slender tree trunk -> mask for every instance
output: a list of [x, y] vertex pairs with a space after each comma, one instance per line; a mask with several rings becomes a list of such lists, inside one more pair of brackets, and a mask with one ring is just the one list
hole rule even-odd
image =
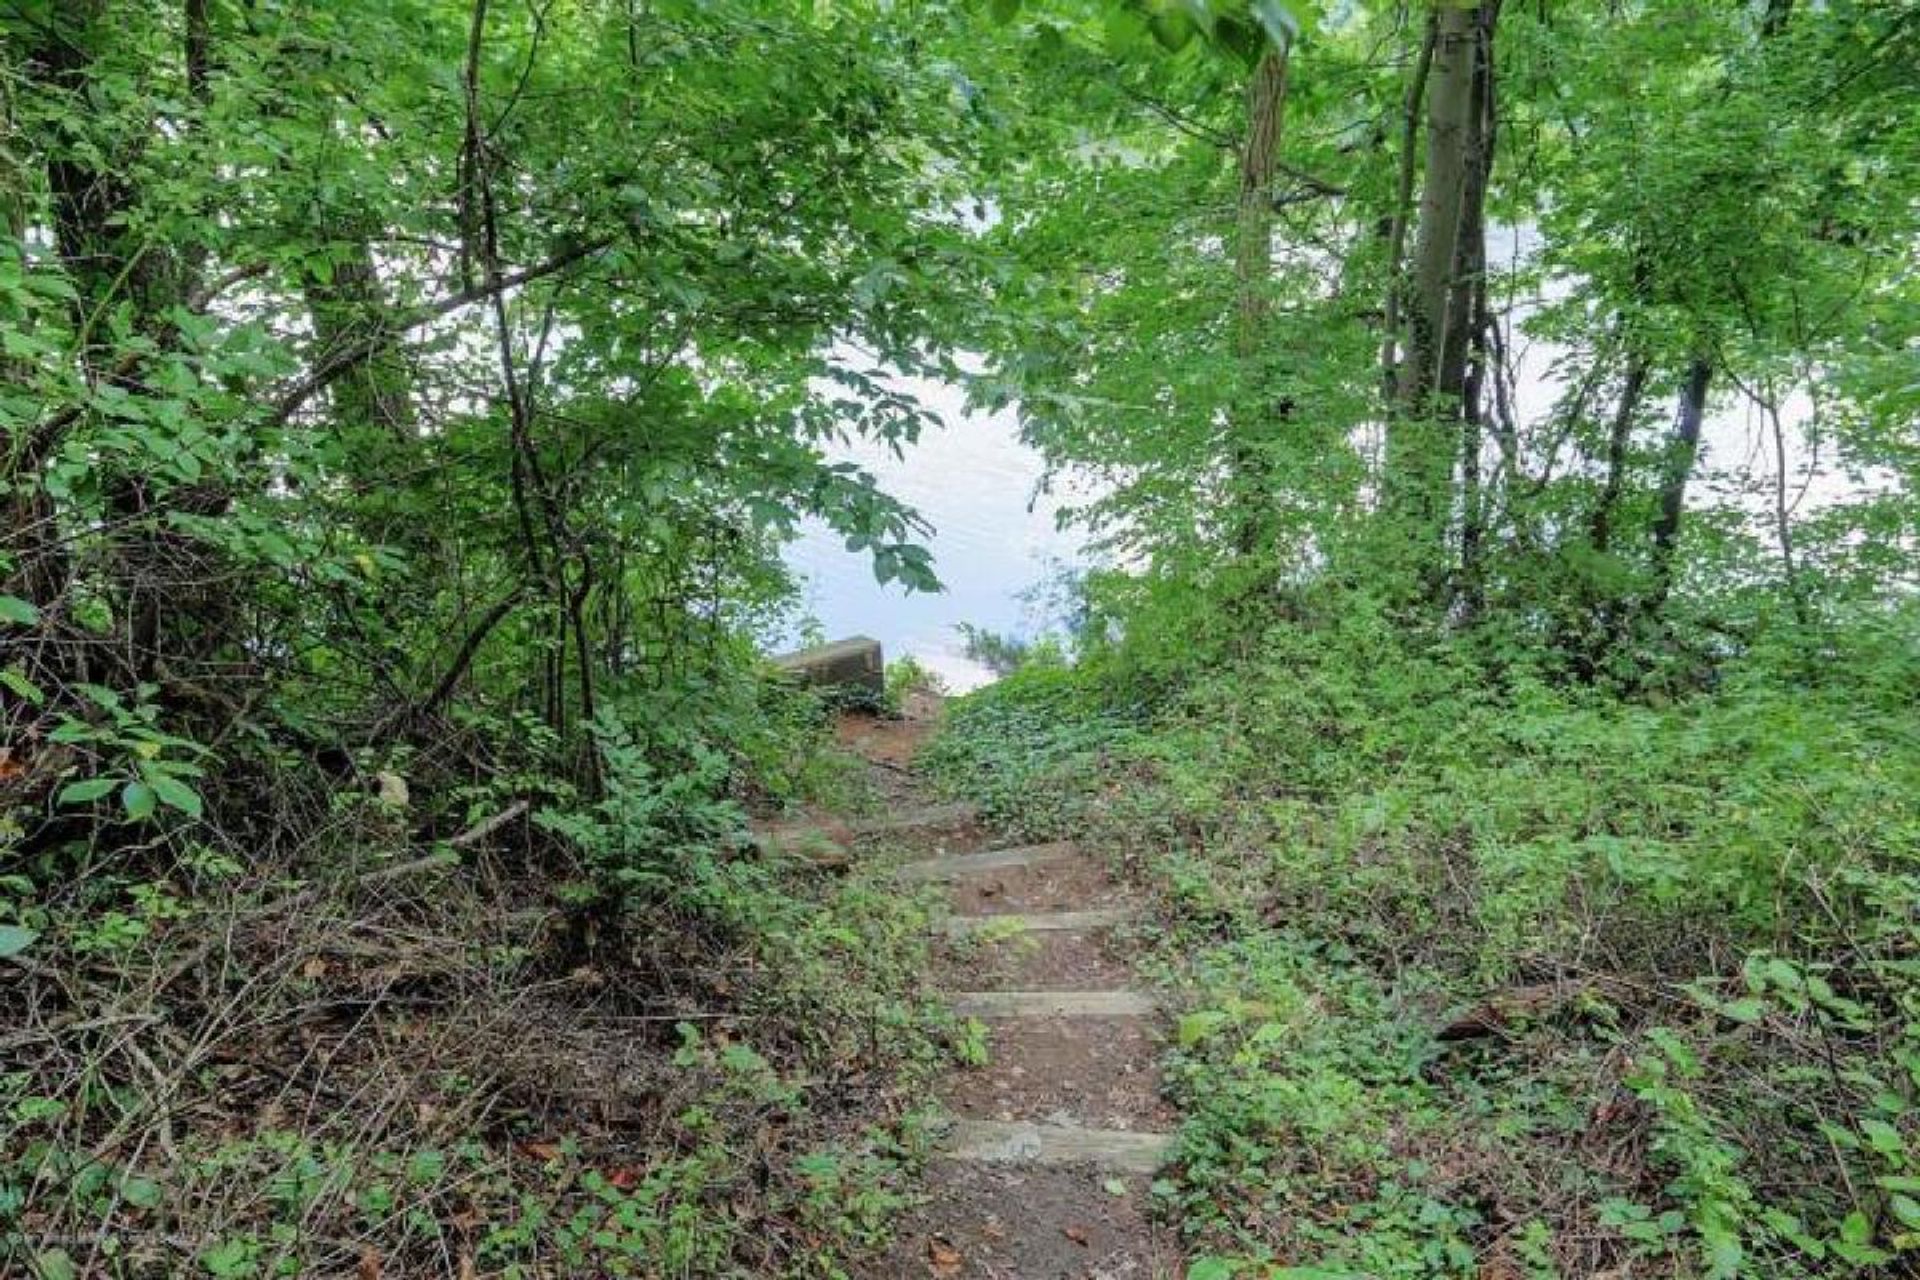
[[1404, 100], [1402, 136], [1395, 200], [1388, 233], [1387, 288], [1384, 305], [1384, 331], [1380, 356], [1384, 393], [1391, 401], [1396, 385], [1404, 293], [1405, 243], [1412, 210], [1421, 113], [1440, 23], [1437, 9], [1429, 12], [1419, 50]]
[[1444, 584], [1453, 470], [1462, 448], [1459, 429], [1465, 422], [1466, 365], [1476, 313], [1474, 283], [1484, 264], [1484, 200], [1493, 154], [1493, 36], [1498, 0], [1463, 3], [1443, 0], [1435, 5], [1433, 48], [1427, 84], [1426, 173], [1407, 309], [1405, 341], [1389, 423], [1387, 471], [1384, 481], [1389, 515], [1410, 545], [1410, 563], [1420, 589], [1433, 594]]
[[1426, 179], [1420, 202], [1420, 222], [1414, 258], [1405, 357], [1400, 366], [1397, 397], [1403, 409], [1422, 413], [1436, 386], [1440, 355], [1446, 337], [1469, 181], [1480, 24], [1480, 5], [1443, 2], [1436, 7], [1436, 30], [1427, 91]]
[[357, 229], [338, 240], [323, 231], [323, 239], [342, 248], [326, 273], [307, 272], [303, 285], [318, 349], [317, 363], [336, 357], [347, 359], [347, 366], [329, 388], [337, 423], [351, 430], [369, 428], [403, 441], [413, 436], [416, 420], [412, 394], [412, 370], [395, 323], [394, 311], [381, 285], [369, 237]]
[[1621, 392], [1610, 426], [1607, 444], [1605, 481], [1590, 521], [1590, 543], [1595, 551], [1604, 554], [1610, 551], [1613, 518], [1625, 486], [1625, 475], [1634, 421], [1650, 370], [1649, 362], [1639, 351], [1629, 354]]
[[1769, 386], [1760, 406], [1767, 419], [1774, 453], [1774, 495], [1773, 514], [1777, 541], [1782, 567], [1783, 589], [1793, 610], [1796, 621], [1804, 627], [1810, 623], [1811, 615], [1798, 562], [1791, 517], [1793, 505], [1789, 498], [1788, 461], [1785, 432], [1776, 397]]
[[1653, 528], [1654, 580], [1649, 600], [1649, 612], [1659, 611], [1671, 589], [1673, 561], [1685, 507], [1686, 490], [1697, 456], [1712, 368], [1711, 364], [1704, 356], [1692, 359], [1683, 383], [1674, 429], [1669, 443], [1660, 494], [1659, 512]]
[[1273, 187], [1278, 164], [1287, 85], [1288, 55], [1284, 48], [1268, 48], [1255, 67], [1247, 96], [1247, 129], [1241, 152], [1235, 243], [1236, 316], [1234, 350], [1240, 366], [1240, 394], [1233, 421], [1232, 455], [1238, 512], [1235, 533], [1236, 546], [1243, 555], [1257, 549], [1271, 496], [1261, 438], [1271, 416], [1263, 358], [1263, 342], [1272, 276]]

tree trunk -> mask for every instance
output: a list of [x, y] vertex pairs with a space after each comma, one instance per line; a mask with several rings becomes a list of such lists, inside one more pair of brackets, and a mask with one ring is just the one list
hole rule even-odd
[[1427, 162], [1407, 313], [1405, 343], [1390, 417], [1385, 488], [1390, 515], [1411, 544], [1410, 562], [1422, 589], [1432, 594], [1443, 583], [1452, 474], [1462, 444], [1455, 427], [1467, 420], [1462, 400], [1476, 307], [1475, 280], [1484, 262], [1484, 199], [1493, 156], [1492, 42], [1498, 2], [1453, 3], [1448, 0], [1435, 6], [1433, 50], [1427, 85]]
[[1622, 388], [1609, 431], [1606, 456], [1606, 472], [1602, 491], [1590, 520], [1590, 543], [1595, 551], [1604, 554], [1610, 551], [1613, 515], [1624, 492], [1626, 466], [1634, 421], [1650, 369], [1646, 358], [1637, 351], [1629, 355]]
[[[193, 295], [200, 255], [152, 242], [141, 229], [140, 192], [125, 174], [133, 155], [147, 141], [141, 132], [112, 133], [113, 124], [85, 111], [98, 51], [114, 37], [104, 0], [79, 0], [56, 8], [42, 45], [28, 57], [29, 76], [76, 105], [44, 148], [56, 247], [76, 291], [73, 319], [83, 338], [76, 351], [92, 382], [117, 386], [136, 396], [144, 394], [143, 360], [128, 351], [118, 351], [106, 314], [122, 304], [130, 308], [134, 333], [165, 348], [175, 339], [169, 313]], [[151, 680], [162, 655], [162, 628], [169, 616], [204, 633], [216, 632], [227, 600], [198, 585], [218, 579], [202, 562], [203, 552], [190, 538], [166, 527], [149, 476], [120, 468], [104, 482], [109, 512], [118, 532], [111, 577], [127, 629], [116, 648], [128, 676]], [[190, 96], [203, 102], [210, 57], [204, 11], [187, 8], [184, 59]], [[223, 509], [225, 496], [210, 484], [189, 497], [202, 514]], [[44, 461], [59, 444], [57, 437], [28, 442], [27, 452]], [[21, 482], [38, 488], [38, 460], [32, 474], [22, 474]], [[56, 589], [53, 583], [41, 582], [35, 593]]]
[[1263, 333], [1272, 276], [1273, 187], [1278, 164], [1287, 85], [1288, 55], [1284, 48], [1268, 48], [1255, 67], [1247, 96], [1248, 123], [1239, 163], [1240, 175], [1234, 253], [1236, 293], [1235, 355], [1240, 367], [1240, 393], [1234, 416], [1232, 453], [1237, 511], [1235, 545], [1243, 555], [1257, 549], [1270, 495], [1261, 437], [1271, 415], [1263, 365]]
[[1420, 202], [1420, 221], [1413, 266], [1406, 352], [1399, 371], [1397, 398], [1403, 411], [1424, 412], [1436, 386], [1439, 358], [1446, 338], [1472, 161], [1474, 90], [1481, 28], [1480, 5], [1442, 3], [1437, 6], [1435, 42], [1428, 82], [1426, 179]]
[[1380, 357], [1384, 394], [1391, 401], [1396, 386], [1403, 303], [1406, 287], [1404, 276], [1405, 243], [1412, 207], [1421, 111], [1438, 33], [1438, 10], [1430, 12], [1404, 101], [1402, 139], [1395, 200], [1388, 233], [1387, 288], [1384, 306], [1383, 336]]
[[308, 272], [302, 281], [317, 344], [316, 366], [336, 356], [345, 356], [349, 362], [330, 388], [336, 422], [352, 431], [370, 428], [401, 442], [413, 437], [416, 419], [412, 395], [412, 371], [394, 321], [393, 310], [381, 286], [369, 236], [356, 230], [337, 243], [344, 246], [325, 275]]
[[1690, 363], [1681, 392], [1673, 433], [1668, 446], [1665, 470], [1661, 487], [1659, 513], [1653, 528], [1654, 560], [1654, 581], [1649, 602], [1649, 612], [1658, 612], [1671, 588], [1672, 564], [1685, 506], [1685, 493], [1697, 456], [1712, 368], [1706, 357], [1695, 357]]

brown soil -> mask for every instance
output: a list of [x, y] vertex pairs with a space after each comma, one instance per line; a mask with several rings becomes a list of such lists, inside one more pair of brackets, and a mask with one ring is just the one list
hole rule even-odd
[[950, 886], [950, 900], [956, 915], [994, 915], [1085, 910], [1120, 905], [1126, 896], [1099, 865], [1083, 858], [1023, 868], [1011, 868], [963, 878]]
[[[902, 1216], [886, 1254], [852, 1270], [860, 1280], [1174, 1280], [1183, 1273], [1175, 1241], [1147, 1213], [1147, 1180], [1090, 1167], [1070, 1169], [936, 1159], [925, 1172], [922, 1204]], [[1177, 1118], [1159, 1094], [1159, 1018], [1044, 1016], [990, 1020], [990, 1063], [978, 1069], [956, 1069], [939, 1091], [943, 1102], [959, 1118], [1026, 1121], [1135, 1132], [1170, 1132]], [[1031, 934], [945, 943], [932, 978], [941, 990], [1122, 991], [1136, 981], [1111, 930]], [[1087, 910], [1124, 904], [1124, 891], [1092, 857], [962, 876], [943, 888], [956, 916], [982, 916]], [[843, 717], [838, 739], [871, 762], [879, 793], [897, 814], [930, 802], [915, 785], [909, 763], [932, 727], [933, 715], [921, 707], [904, 722]], [[856, 858], [926, 858], [995, 847], [974, 827], [946, 824], [853, 841]]]
[[1177, 1115], [1160, 1096], [1159, 1059], [1162, 1051], [1156, 1027], [1147, 1019], [1074, 1017], [1053, 1019], [993, 1019], [989, 1024], [989, 1063], [954, 1075], [941, 1097], [956, 1115], [976, 1118], [1076, 1124], [1110, 1129], [1164, 1131], [1177, 1124]]
[[[940, 1166], [927, 1190], [935, 1197], [901, 1222], [893, 1246], [866, 1276], [879, 1280], [1166, 1280], [1180, 1274], [1176, 1244], [1146, 1213], [1146, 1179], [1106, 1179], [1086, 1171], [1021, 1169], [953, 1163]], [[1124, 1194], [1113, 1194], [1108, 1181]]]
[[935, 964], [934, 982], [942, 990], [1107, 990], [1125, 988], [1134, 981], [1133, 968], [1118, 954], [1118, 943], [1109, 930], [1025, 934], [1011, 937], [968, 939], [948, 944]]

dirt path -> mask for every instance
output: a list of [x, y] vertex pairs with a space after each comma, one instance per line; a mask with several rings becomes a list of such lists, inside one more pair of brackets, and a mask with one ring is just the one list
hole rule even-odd
[[928, 806], [905, 766], [926, 725], [859, 720], [843, 730], [841, 740], [892, 774], [891, 817], [853, 830], [857, 844], [902, 855], [901, 881], [944, 886], [952, 913], [943, 921], [936, 981], [956, 1010], [987, 1027], [988, 1062], [951, 1072], [939, 1091], [954, 1124], [922, 1187], [927, 1201], [901, 1221], [893, 1249], [857, 1274], [864, 1280], [1173, 1280], [1181, 1274], [1173, 1242], [1148, 1214], [1148, 1183], [1170, 1150], [1174, 1117], [1159, 1094], [1162, 1020], [1148, 991], [1136, 982], [1125, 957], [1124, 932], [1135, 906], [1097, 859], [1070, 842], [1007, 848], [985, 838], [963, 810]]

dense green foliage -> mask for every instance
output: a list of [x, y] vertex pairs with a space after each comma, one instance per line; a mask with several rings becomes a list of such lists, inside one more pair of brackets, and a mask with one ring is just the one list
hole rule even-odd
[[1167, 903], [1166, 970], [1191, 993], [1173, 1078], [1190, 1124], [1163, 1196], [1220, 1274], [1805, 1275], [1910, 1269], [1920, 1237], [1920, 1008], [1915, 1007], [1920, 398], [1920, 9], [1910, 0], [529, 0], [14, 0], [0, 18], [0, 1268], [41, 1274], [830, 1273], [885, 1227], [918, 1132], [893, 1087], [931, 1057], [917, 910], [858, 874], [830, 883], [742, 836], [745, 810], [845, 793], [813, 702], [765, 683], [754, 644], [792, 603], [779, 546], [807, 518], [837, 531], [885, 583], [935, 586], [921, 521], [832, 451], [854, 435], [909, 448], [926, 419], [891, 375], [937, 372], [1018, 413], [1109, 560], [1081, 583], [1071, 644], [971, 637], [1012, 679], [962, 708], [942, 759], [1012, 823], [1109, 830]]
[[62, 1274], [576, 1274], [820, 1272], [885, 1221], [879, 1183], [902, 1139], [848, 1106], [923, 1057], [913, 906], [765, 860], [741, 838], [744, 810], [836, 788], [815, 703], [762, 687], [752, 637], [788, 603], [780, 540], [813, 517], [870, 553], [880, 580], [932, 585], [916, 517], [828, 452], [852, 435], [909, 443], [923, 414], [878, 379], [939, 362], [980, 260], [957, 212], [983, 138], [957, 73], [923, 40], [941, 29], [882, 5], [533, 3], [32, 0], [0, 7], [0, 1106], [0, 1272]]
[[1043, 658], [960, 707], [940, 755], [953, 784], [1037, 832], [1094, 834], [1159, 890], [1168, 917], [1161, 962], [1189, 996], [1173, 1076], [1187, 1119], [1184, 1160], [1160, 1189], [1204, 1250], [1196, 1275], [1904, 1275], [1920, 1247], [1915, 796], [1920, 794], [1914, 342], [1920, 14], [1911, 4], [1482, 3], [1286, 5], [1294, 34], [1248, 42], [1244, 22], [1271, 6], [1019, 4], [1005, 83], [1022, 101], [1026, 161], [999, 179], [994, 241], [1017, 267], [997, 279], [985, 398], [1011, 401], [1057, 471], [1103, 482], [1083, 513], [1116, 560], [1086, 583], [1075, 667]]
[[1180, 683], [1107, 654], [1073, 669], [1032, 667], [962, 703], [939, 750], [939, 768], [1036, 834], [1067, 833], [1120, 854], [1155, 889], [1166, 911], [1160, 961], [1187, 996], [1173, 1079], [1187, 1118], [1182, 1168], [1161, 1189], [1221, 1256], [1322, 1266], [1339, 1275], [1648, 1274], [1820, 1275], [1885, 1265], [1920, 1243], [1914, 1139], [1920, 988], [1914, 981], [1920, 755], [1912, 646], [1885, 653], [1871, 671], [1806, 686], [1759, 656], [1729, 668], [1722, 688], [1668, 707], [1631, 706], [1518, 669], [1488, 681], [1481, 656], [1455, 643], [1410, 644], [1378, 620], [1350, 615], [1270, 633], [1261, 659]]

